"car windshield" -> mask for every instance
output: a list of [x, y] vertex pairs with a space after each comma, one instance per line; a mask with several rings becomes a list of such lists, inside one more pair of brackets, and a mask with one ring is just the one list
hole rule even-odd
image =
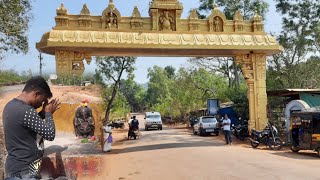
[[216, 119], [212, 117], [207, 117], [209, 118], [203, 118], [202, 121], [204, 123], [212, 123], [216, 122]]
[[160, 115], [147, 115], [146, 118], [156, 119], [160, 119]]

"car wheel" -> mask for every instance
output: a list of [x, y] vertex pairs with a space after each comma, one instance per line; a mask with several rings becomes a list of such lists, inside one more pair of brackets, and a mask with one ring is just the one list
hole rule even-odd
[[148, 127], [146, 125], [145, 130], [146, 131], [148, 131]]
[[219, 132], [216, 132], [215, 135], [218, 136], [219, 136]]

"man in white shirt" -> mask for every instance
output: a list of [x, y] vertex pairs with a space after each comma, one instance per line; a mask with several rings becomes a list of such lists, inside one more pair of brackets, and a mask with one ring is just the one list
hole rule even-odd
[[232, 144], [232, 138], [231, 140], [230, 130], [231, 120], [229, 119], [227, 114], [225, 114], [222, 124], [223, 126], [225, 136], [226, 144]]

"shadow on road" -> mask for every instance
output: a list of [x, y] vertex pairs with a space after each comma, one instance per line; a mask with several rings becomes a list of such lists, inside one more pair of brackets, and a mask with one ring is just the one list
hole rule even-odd
[[130, 152], [152, 151], [154, 150], [173, 149], [179, 148], [194, 147], [206, 147], [211, 146], [209, 147], [216, 146], [223, 146], [223, 144], [221, 143], [207, 142], [203, 141], [205, 142], [197, 142], [179, 143], [169, 143], [159, 144], [149, 145], [130, 147], [122, 149], [116, 149], [112, 150], [111, 154], [132, 153]]
[[276, 152], [271, 154], [275, 155], [280, 156], [293, 159], [297, 159], [310, 160], [317, 160], [318, 162], [319, 158], [318, 156], [317, 153], [313, 153], [312, 151], [310, 152], [300, 152], [296, 153], [288, 151], [289, 152]]

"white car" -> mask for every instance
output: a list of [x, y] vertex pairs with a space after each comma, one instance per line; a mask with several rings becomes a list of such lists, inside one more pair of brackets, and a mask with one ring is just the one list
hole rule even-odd
[[219, 133], [220, 127], [219, 123], [215, 117], [213, 116], [201, 116], [203, 117], [199, 117], [193, 127], [193, 132], [195, 135], [198, 134], [201, 136], [201, 135], [215, 133], [218, 137]]
[[146, 112], [145, 115], [145, 130], [148, 131], [150, 129], [155, 129], [162, 130], [162, 121], [161, 116], [159, 112]]

